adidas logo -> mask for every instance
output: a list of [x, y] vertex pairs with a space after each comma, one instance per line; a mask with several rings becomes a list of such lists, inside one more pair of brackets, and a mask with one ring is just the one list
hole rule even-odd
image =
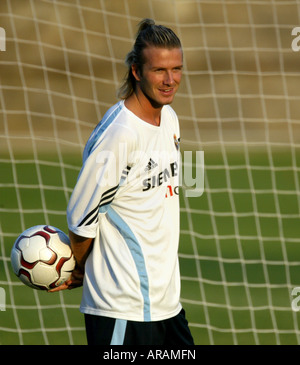
[[150, 159], [145, 169], [145, 172], [149, 171], [159, 165], [155, 162], [155, 161], [150, 158]]

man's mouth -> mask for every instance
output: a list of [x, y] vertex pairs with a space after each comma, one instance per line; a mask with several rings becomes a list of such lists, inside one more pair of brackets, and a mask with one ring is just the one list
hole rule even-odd
[[173, 88], [169, 88], [167, 89], [159, 89], [160, 92], [165, 95], [169, 95], [173, 93]]

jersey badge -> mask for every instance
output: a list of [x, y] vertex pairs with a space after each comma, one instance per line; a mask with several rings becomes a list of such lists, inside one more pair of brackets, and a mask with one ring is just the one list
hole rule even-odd
[[174, 143], [177, 150], [179, 150], [180, 142], [180, 137], [178, 138], [177, 139], [176, 134], [174, 134]]

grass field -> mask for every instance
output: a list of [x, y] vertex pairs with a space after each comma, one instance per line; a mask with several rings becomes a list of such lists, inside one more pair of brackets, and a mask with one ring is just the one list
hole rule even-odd
[[[298, 344], [299, 314], [291, 309], [291, 290], [300, 284], [300, 252], [297, 239], [300, 235], [299, 214], [299, 193], [297, 189], [299, 153], [293, 154], [289, 151], [255, 149], [245, 151], [212, 151], [208, 149], [205, 153], [205, 193], [199, 198], [185, 198], [181, 191], [181, 226], [180, 261], [182, 280], [182, 299], [196, 344]], [[34, 161], [31, 156], [16, 156], [12, 162], [3, 154], [1, 158], [0, 196], [1, 251], [0, 258], [0, 287], [4, 288], [6, 295], [6, 311], [0, 312], [0, 344], [86, 344], [83, 317], [78, 309], [81, 296], [81, 289], [53, 294], [33, 290], [25, 286], [14, 276], [9, 260], [12, 243], [25, 227], [46, 223], [67, 231], [65, 212], [68, 197], [75, 183], [81, 161], [76, 157], [65, 154], [60, 167], [56, 155], [47, 154]]]

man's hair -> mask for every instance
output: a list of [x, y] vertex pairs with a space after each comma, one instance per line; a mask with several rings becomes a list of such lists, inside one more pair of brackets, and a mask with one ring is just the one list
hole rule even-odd
[[131, 67], [134, 63], [142, 73], [142, 66], [146, 61], [143, 56], [143, 50], [147, 47], [151, 46], [170, 49], [175, 48], [181, 48], [181, 42], [175, 33], [170, 29], [161, 25], [156, 25], [153, 20], [147, 18], [140, 22], [133, 49], [127, 54], [125, 62], [128, 68], [127, 74], [124, 79], [123, 83], [118, 91], [118, 97], [121, 99], [126, 99], [135, 91], [136, 81], [132, 73]]

